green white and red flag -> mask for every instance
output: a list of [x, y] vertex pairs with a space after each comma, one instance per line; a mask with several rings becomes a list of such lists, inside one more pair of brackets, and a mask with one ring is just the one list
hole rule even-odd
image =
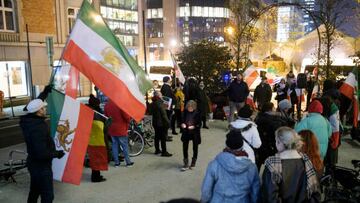
[[107, 25], [99, 13], [93, 8], [89, 2], [84, 0], [75, 24], [70, 35], [68, 43], [64, 51], [64, 59], [82, 73], [119, 107], [131, 117], [137, 121], [143, 118], [146, 108], [144, 95], [152, 86], [152, 84], [143, 70], [129, 54], [125, 46], [120, 42]]
[[170, 50], [170, 56], [171, 56], [174, 67], [175, 74], [176, 78], [178, 78], [181, 83], [184, 84], [185, 84], [185, 78], [181, 70], [176, 61], [174, 56]]
[[66, 154], [60, 159], [53, 159], [52, 168], [54, 179], [59, 181], [78, 185], [80, 184], [83, 168], [84, 159], [90, 136], [93, 118], [94, 114], [93, 110], [71, 97], [60, 92], [55, 89], [49, 94], [47, 99], [49, 112], [50, 112], [51, 131], [51, 136], [53, 137], [55, 144], [57, 150], [63, 150]]
[[341, 87], [340, 87], [339, 91], [344, 95], [350, 99], [353, 99], [355, 92], [356, 94], [355, 90], [357, 89], [358, 83], [358, 70], [356, 66], [348, 75], [345, 81]]
[[344, 95], [350, 99], [352, 99], [353, 111], [353, 125], [356, 127], [358, 127], [359, 114], [359, 89], [358, 71], [358, 67], [354, 67], [354, 69], [349, 74], [344, 83], [340, 88], [339, 91]]

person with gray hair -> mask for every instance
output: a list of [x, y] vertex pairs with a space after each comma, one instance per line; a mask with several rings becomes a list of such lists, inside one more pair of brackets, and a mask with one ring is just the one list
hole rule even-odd
[[[200, 113], [197, 109], [197, 103], [193, 100], [189, 100], [186, 104], [181, 126], [182, 130], [182, 133], [181, 140], [183, 143], [183, 159], [184, 165], [181, 170], [184, 171], [194, 168], [196, 163], [198, 152], [198, 145], [201, 144], [201, 138], [200, 134], [201, 120]], [[190, 140], [192, 140], [193, 144], [193, 155], [191, 163], [189, 168], [188, 152], [188, 148]]]
[[262, 178], [261, 197], [263, 202], [310, 202], [318, 200], [320, 196], [319, 189], [319, 183], [316, 174], [316, 172], [309, 158], [304, 154], [299, 151], [303, 144], [300, 136], [292, 128], [286, 127], [280, 127], [275, 131], [276, 147], [279, 152], [265, 160], [265, 167]]

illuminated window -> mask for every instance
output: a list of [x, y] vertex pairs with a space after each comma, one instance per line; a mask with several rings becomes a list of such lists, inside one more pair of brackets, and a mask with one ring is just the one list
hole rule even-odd
[[68, 30], [70, 34], [71, 31], [73, 26], [74, 26], [78, 12], [79, 12], [79, 8], [68, 8]]
[[14, 5], [12, 0], [0, 0], [0, 31], [7, 31], [14, 32], [15, 30], [15, 18]]
[[160, 8], [155, 9], [157, 8], [153, 9], [147, 9], [147, 18], [150, 19], [163, 18], [163, 10], [164, 9]]

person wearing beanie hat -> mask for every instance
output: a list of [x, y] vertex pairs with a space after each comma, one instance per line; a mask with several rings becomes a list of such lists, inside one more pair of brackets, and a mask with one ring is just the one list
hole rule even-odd
[[295, 125], [295, 121], [292, 117], [292, 113], [291, 109], [292, 107], [291, 102], [287, 99], [283, 99], [283, 100], [279, 102], [279, 110], [281, 119], [282, 119], [286, 122], [288, 127], [293, 127]]
[[231, 122], [229, 126], [230, 130], [239, 130], [241, 133], [244, 140], [244, 144], [243, 148], [246, 153], [247, 153], [250, 160], [254, 163], [255, 163], [255, 154], [254, 149], [258, 149], [261, 145], [262, 143], [257, 129], [257, 125], [250, 119], [251, 114], [252, 116], [252, 111], [249, 105], [247, 104], [242, 108], [238, 111], [239, 118], [233, 122]]
[[35, 99], [29, 102], [25, 108], [28, 113], [20, 118], [20, 124], [26, 145], [28, 154], [27, 161], [27, 167], [30, 174], [30, 190], [28, 198], [28, 202], [37, 202], [38, 197], [41, 196], [41, 202], [52, 202], [54, 198], [52, 167], [52, 162], [53, 158], [57, 158], [61, 159], [65, 154], [63, 150], [56, 150], [54, 141], [50, 135], [49, 127], [46, 121], [46, 103], [42, 101], [45, 100], [47, 95], [51, 90], [51, 86], [49, 86], [40, 94], [42, 98]]
[[315, 100], [311, 102], [309, 106], [308, 111], [310, 113], [317, 113], [322, 114], [323, 112], [323, 106], [320, 101], [316, 100]]
[[303, 119], [298, 123], [296, 124], [295, 129], [298, 133], [302, 130], [310, 130], [314, 133], [318, 140], [320, 149], [320, 155], [322, 159], [323, 160], [326, 154], [330, 137], [332, 133], [332, 129], [330, 124], [328, 120], [321, 115], [323, 111], [323, 107], [321, 103], [317, 100], [314, 100], [310, 103], [309, 108], [309, 114]]
[[[260, 182], [256, 165], [248, 158], [246, 153], [242, 149], [243, 143], [241, 132], [237, 130], [231, 130], [226, 136], [226, 148], [216, 156], [214, 160], [209, 163], [202, 185], [201, 192], [201, 202], [250, 202], [255, 203], [258, 201]], [[231, 193], [231, 196], [227, 195]]]

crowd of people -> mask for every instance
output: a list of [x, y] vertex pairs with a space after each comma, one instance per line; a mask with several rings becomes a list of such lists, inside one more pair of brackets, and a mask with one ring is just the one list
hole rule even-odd
[[[307, 202], [319, 200], [319, 179], [327, 169], [337, 163], [337, 151], [340, 144], [341, 127], [340, 116], [340, 95], [333, 81], [325, 81], [321, 97], [309, 97], [307, 105], [308, 113], [303, 119], [297, 119], [294, 115], [295, 104], [299, 112], [301, 104], [301, 97], [297, 94], [296, 77], [291, 72], [272, 89], [266, 78], [262, 78], [261, 82], [256, 88], [254, 94], [256, 108], [246, 103], [250, 91], [242, 75], [238, 74], [226, 91], [229, 101], [230, 111], [229, 120], [229, 130], [226, 136], [226, 147], [209, 163], [201, 189], [201, 202]], [[155, 90], [152, 96], [152, 102], [148, 108], [148, 113], [152, 115], [152, 124], [155, 131], [154, 154], [168, 157], [172, 156], [165, 142], [172, 142], [172, 135], [167, 134], [170, 129], [173, 135], [181, 134], [183, 157], [183, 165], [180, 171], [186, 171], [195, 167], [198, 156], [198, 149], [201, 142], [201, 128], [208, 129], [207, 116], [210, 112], [210, 102], [205, 90], [205, 84], [190, 77], [183, 85], [178, 81], [172, 82], [170, 77], [165, 76], [160, 91]], [[91, 182], [101, 182], [106, 180], [99, 172], [108, 169], [109, 160], [114, 160], [114, 167], [120, 167], [119, 151], [120, 147], [127, 167], [131, 167], [135, 163], [129, 158], [127, 132], [131, 118], [118, 107], [109, 98], [102, 109], [101, 104], [104, 99], [98, 95], [90, 95], [88, 106], [97, 112], [94, 117], [90, 141], [88, 151], [90, 166], [92, 170]], [[44, 121], [46, 113], [44, 100], [52, 88], [47, 87], [41, 95], [26, 106], [28, 114], [22, 117], [20, 124], [23, 130], [28, 152], [28, 167], [31, 178], [31, 184], [28, 202], [35, 202], [40, 195], [44, 202], [51, 202], [53, 198], [51, 163], [52, 158], [60, 158], [64, 155], [64, 151], [56, 151]], [[104, 143], [104, 150], [100, 153], [91, 151], [92, 139]], [[277, 107], [271, 102], [272, 96], [272, 91], [276, 92]], [[108, 137], [112, 144], [110, 154], [107, 149]], [[189, 158], [189, 145], [192, 141], [192, 158]], [[259, 172], [264, 164], [261, 185]], [[307, 95], [313, 95], [311, 88], [307, 88]]]

